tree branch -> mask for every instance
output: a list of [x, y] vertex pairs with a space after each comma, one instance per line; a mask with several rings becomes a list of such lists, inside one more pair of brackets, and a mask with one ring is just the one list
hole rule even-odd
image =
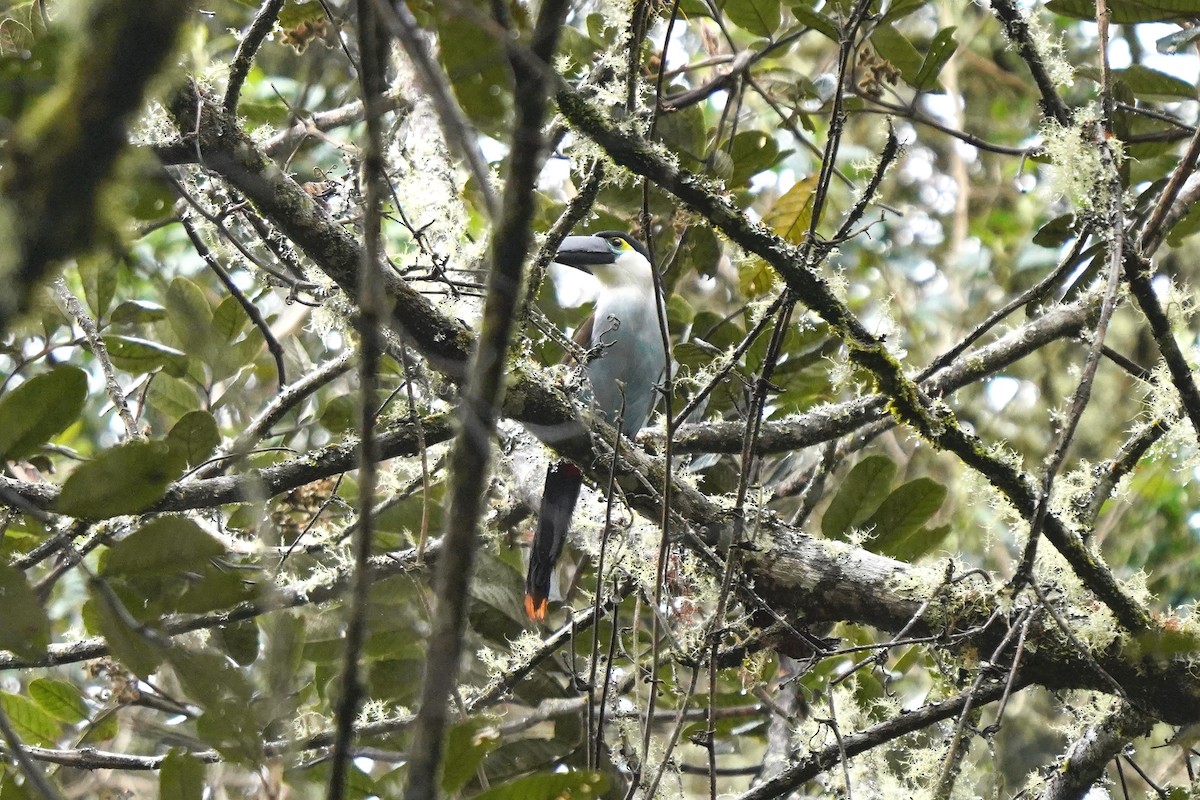
[[1084, 796], [1089, 788], [1102, 778], [1107, 763], [1118, 757], [1130, 741], [1148, 735], [1152, 726], [1152, 721], [1126, 703], [1120, 703], [1115, 712], [1102, 722], [1090, 726], [1070, 747], [1057, 768], [1049, 771], [1050, 777], [1040, 796], [1040, 800], [1070, 800]]
[[[356, 436], [279, 464], [233, 476], [181, 480], [171, 484], [162, 498], [143, 513], [178, 512], [236, 502], [261, 500], [323, 478], [351, 470], [357, 466], [359, 442]], [[378, 435], [378, 452], [380, 460], [417, 454], [423, 432], [426, 445], [447, 441], [453, 433], [448, 415], [438, 414], [423, 419], [418, 425], [408, 421], [396, 422]], [[18, 508], [18, 501], [37, 509], [52, 511], [59, 494], [59, 487], [53, 484], [22, 482], [0, 475], [0, 504]]]
[[976, 691], [963, 692], [949, 699], [934, 703], [875, 725], [860, 733], [845, 735], [836, 742], [797, 761], [777, 776], [738, 796], [736, 800], [771, 800], [782, 797], [846, 759], [904, 735], [930, 727], [933, 723], [954, 717], [969, 705], [978, 705], [992, 702], [1002, 696], [1005, 688], [1003, 682], [994, 682]]
[[230, 67], [230, 72], [223, 104], [224, 108], [232, 114], [236, 114], [242, 86], [252, 65], [254, 56], [263, 42], [270, 33], [286, 0], [265, 0], [248, 29], [242, 37]]
[[0, 294], [0, 332], [7, 330], [14, 315], [26, 309], [30, 290], [48, 274], [53, 263], [90, 247], [108, 214], [98, 213], [96, 204], [120, 152], [127, 145], [126, 122], [141, 105], [145, 88], [173, 48], [177, 30], [191, 7], [175, 0], [96, 0], [89, 5], [82, 28], [87, 34], [75, 36], [58, 85], [23, 116], [9, 136], [0, 176], [0, 226], [10, 231], [11, 241], [0, 264], [0, 273], [10, 282]]
[[[521, 306], [524, 268], [533, 240], [534, 192], [547, 147], [541, 131], [549, 106], [548, 86], [541, 70], [527, 69], [521, 61], [512, 58], [516, 120], [512, 137], [502, 204], [489, 253], [489, 274], [480, 335], [472, 358], [460, 410], [460, 426], [450, 457], [449, 509], [447, 513], [444, 554], [435, 576], [436, 605], [426, 658], [423, 684], [404, 794], [410, 800], [436, 797], [447, 721], [447, 704], [457, 682], [479, 526], [490, 475], [491, 449], [503, 396], [509, 346]], [[530, 48], [544, 63], [552, 60], [569, 5], [568, 0], [545, 0], [540, 7]]]
[[1043, 61], [1042, 55], [1038, 51], [1030, 34], [1028, 22], [1014, 0], [991, 0], [993, 10], [1004, 26], [1006, 35], [1016, 47], [1018, 53], [1028, 66], [1040, 93], [1043, 113], [1064, 126], [1070, 125], [1072, 117], [1070, 109], [1058, 94]]
[[[1054, 341], [1076, 335], [1087, 325], [1092, 324], [1098, 311], [1097, 299], [1088, 297], [1067, 305], [1054, 307], [1043, 315], [1009, 332], [997, 341], [955, 361], [921, 384], [923, 391], [932, 396], [947, 396], [1009, 366]], [[786, 452], [823, 443], [848, 434], [866, 425], [888, 418], [886, 403], [881, 397], [866, 397], [820, 407], [788, 420], [764, 422], [757, 450], [760, 454]], [[682, 425], [676, 431], [674, 443], [677, 452], [694, 453], [735, 453], [740, 451], [743, 423], [722, 421]], [[658, 434], [647, 434], [653, 442], [660, 438]]]
[[[1038, 495], [1029, 476], [1008, 461], [992, 453], [980, 439], [960, 426], [948, 406], [934, 401], [905, 373], [896, 357], [838, 299], [827, 282], [816, 273], [799, 248], [780, 238], [763, 226], [752, 222], [721, 192], [707, 180], [684, 170], [640, 137], [617, 128], [575, 91], [565, 90], [558, 94], [559, 108], [568, 120], [598, 144], [620, 165], [651, 180], [702, 215], [743, 249], [759, 256], [773, 267], [807, 306], [823, 318], [848, 347], [851, 360], [874, 374], [879, 393], [886, 397], [892, 414], [939, 448], [950, 452], [988, 479], [1028, 519], [1033, 518]], [[1089, 551], [1072, 531], [1053, 518], [1047, 518], [1044, 533], [1093, 593], [1112, 609], [1123, 626], [1138, 633], [1155, 627], [1148, 610], [1122, 587], [1096, 555]]]
[[[763, 539], [757, 544], [775, 557], [753, 554], [746, 559], [747, 572], [759, 591], [779, 608], [800, 618], [819, 608], [823, 616], [864, 622], [895, 631], [903, 627], [919, 603], [892, 608], [898, 597], [882, 589], [893, 579], [937, 583], [927, 573], [844, 546], [811, 540], [768, 518], [762, 522]], [[206, 164], [254, 192], [244, 191], [287, 235], [294, 233], [298, 243], [329, 276], [353, 284], [357, 246], [352, 237], [339, 228], [209, 103], [204, 103], [192, 88], [191, 103], [174, 102], [182, 130], [195, 134]], [[612, 440], [612, 428], [578, 413], [538, 366], [515, 362], [505, 406], [537, 434], [553, 439], [556, 451], [584, 466], [594, 478], [604, 478], [592, 465], [608, 463], [605, 442]], [[398, 279], [390, 280], [385, 290], [395, 295], [395, 307], [411, 314], [393, 313], [391, 323], [437, 366], [460, 376], [471, 337], [464, 327], [439, 315], [427, 301]], [[792, 251], [764, 231], [751, 225], [717, 195], [704, 189], [699, 178], [667, 168], [659, 157], [642, 146], [635, 148], [637, 162], [668, 191], [687, 194], [686, 202], [713, 216], [736, 242], [792, 269], [786, 257]], [[1136, 697], [1178, 720], [1200, 712], [1188, 689], [1194, 682], [1177, 663], [1150, 664], [1145, 674], [1114, 652], [1107, 652], [1098, 661]], [[1099, 683], [1067, 642], [1049, 631], [1050, 641], [1030, 661], [1049, 682]], [[625, 495], [633, 507], [655, 516], [661, 511], [655, 486], [662, 485], [662, 465], [639, 451], [623, 448], [617, 473], [645, 476]], [[706, 541], [717, 542], [728, 524], [724, 508], [682, 484], [674, 489], [673, 507]], [[933, 610], [934, 628], [954, 620], [950, 630], [967, 630], [990, 619], [992, 604], [972, 592], [970, 597], [941, 601]], [[1033, 509], [1031, 486], [1018, 470], [981, 452], [975, 456], [1020, 509], [1028, 513]], [[843, 583], [848, 564], [863, 559], [871, 565], [866, 580]], [[628, 139], [613, 133], [610, 150], [629, 151]], [[587, 131], [609, 127], [588, 113]], [[196, 128], [196, 103], [205, 124]], [[824, 586], [836, 587], [836, 593], [817, 589]], [[1097, 561], [1090, 569], [1104, 570]]]

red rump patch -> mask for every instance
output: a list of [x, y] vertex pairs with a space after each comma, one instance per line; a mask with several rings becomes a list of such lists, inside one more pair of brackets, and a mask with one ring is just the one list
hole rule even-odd
[[525, 608], [527, 615], [531, 620], [540, 621], [545, 619], [548, 606], [548, 599], [544, 597], [536, 597], [527, 593], [525, 596]]
[[567, 462], [560, 462], [555, 465], [555, 470], [562, 473], [576, 477], [582, 477], [582, 470], [574, 464]]

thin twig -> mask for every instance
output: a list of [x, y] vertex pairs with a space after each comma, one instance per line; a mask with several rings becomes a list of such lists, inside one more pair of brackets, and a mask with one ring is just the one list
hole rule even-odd
[[286, 0], [265, 0], [251, 24], [242, 37], [231, 65], [223, 106], [231, 113], [236, 113], [242, 86], [250, 70], [255, 54], [263, 42], [270, 33]]
[[193, 479], [214, 477], [237, 465], [283, 416], [316, 391], [347, 372], [353, 364], [356, 353], [352, 348], [348, 348], [335, 358], [329, 360], [282, 389], [241, 431], [232, 441], [218, 449], [212, 456], [209, 464], [193, 473]]
[[105, 388], [125, 428], [126, 438], [136, 437], [138, 433], [136, 420], [131, 413], [124, 393], [121, 387], [106, 347], [95, 322], [67, 286], [64, 279], [60, 277], [54, 281], [55, 291], [67, 310], [80, 326], [88, 343], [102, 370], [105, 380]]
[[992, 0], [991, 4], [996, 15], [1004, 25], [1006, 34], [1028, 66], [1040, 93], [1043, 112], [1064, 127], [1070, 124], [1072, 115], [1068, 106], [1057, 92], [1031, 34], [1024, 13], [1013, 0]]
[[[1054, 482], [1066, 459], [1068, 449], [1089, 402], [1094, 379], [1101, 359], [1109, 322], [1116, 305], [1126, 246], [1122, 188], [1115, 154], [1107, 142], [1111, 132], [1111, 120], [1107, 116], [1095, 139], [1096, 146], [1100, 148], [1101, 162], [1104, 167], [1101, 194], [1107, 201], [1103, 223], [1109, 232], [1107, 244], [1108, 274], [1098, 318], [1087, 357], [1065, 419], [1058, 430], [1052, 455], [1047, 459], [1037, 506], [1030, 523], [1029, 536], [1021, 563], [1014, 576], [1013, 583], [1017, 588], [1032, 579], [1037, 545], [1048, 512]], [[1101, 1], [1097, 8], [1098, 18], [1103, 21], [1100, 27], [1100, 43], [1102, 67], [1102, 94], [1107, 97], [1106, 107], [1111, 107], [1111, 90], [1107, 51], [1107, 18]]]
[[[606, 559], [611, 538], [614, 507], [617, 495], [616, 477], [621, 441], [620, 430], [625, 408], [623, 401], [615, 421], [616, 433], [613, 439], [613, 454], [606, 491], [605, 517], [596, 569], [596, 587], [593, 599], [593, 618], [599, 619], [605, 581]], [[588, 746], [587, 761], [590, 769], [597, 769], [601, 758], [605, 704], [601, 701], [595, 721], [592, 720], [594, 703], [589, 704], [586, 723], [588, 734], [593, 740]], [[599, 660], [599, 643], [600, 631], [594, 627], [592, 632], [587, 693], [594, 701]], [[611, 654], [607, 668], [611, 669]]]
[[283, 349], [255, 304], [248, 299], [236, 285], [229, 274], [205, 244], [187, 215], [180, 215], [180, 221], [188, 237], [197, 253], [217, 276], [221, 283], [242, 308], [263, 337], [267, 347], [275, 362], [280, 390], [287, 384]]
[[[515, 121], [504, 193], [489, 254], [489, 274], [480, 335], [470, 365], [460, 409], [461, 429], [451, 450], [445, 555], [435, 574], [436, 607], [427, 652], [425, 673], [404, 795], [409, 800], [422, 800], [436, 796], [447, 717], [446, 703], [457, 678], [466, 621], [468, 590], [477, 544], [477, 529], [482, 513], [496, 421], [503, 395], [508, 349], [522, 297], [522, 277], [532, 241], [531, 225], [534, 215], [534, 190], [543, 159], [545, 144], [541, 130], [548, 108], [548, 85], [541, 70], [530, 70], [516, 58], [509, 60], [514, 75]], [[569, 4], [566, 0], [548, 0], [540, 7], [532, 38], [531, 50], [545, 62], [553, 56]]]
[[359, 519], [354, 535], [354, 568], [347, 614], [339, 692], [334, 711], [336, 736], [332, 748], [327, 800], [342, 800], [354, 734], [354, 722], [364, 690], [359, 661], [367, 636], [368, 593], [370, 588], [369, 563], [374, 535], [374, 512], [378, 459], [376, 397], [379, 364], [383, 353], [382, 330], [387, 312], [380, 273], [383, 251], [381, 224], [386, 172], [378, 101], [386, 88], [387, 42], [377, 19], [373, 0], [358, 0], [359, 79], [366, 109], [367, 141], [364, 150], [364, 243], [357, 300], [360, 315], [359, 390], [360, 394]]
[[[640, 219], [641, 235], [648, 252], [655, 297], [655, 306], [660, 338], [663, 350], [664, 414], [667, 424], [664, 445], [664, 468], [659, 543], [656, 562], [653, 607], [656, 612], [662, 608], [670, 550], [673, 415], [674, 385], [672, 345], [667, 322], [666, 301], [663, 279], [655, 261], [652, 223], [650, 211], [650, 183], [644, 177], [641, 182], [642, 200]], [[650, 682], [640, 760], [639, 781], [643, 776], [648, 761], [653, 717], [658, 697], [658, 675], [661, 654], [657, 612], [651, 616], [651, 649]], [[655, 87], [655, 103], [648, 136], [653, 139], [657, 125], [664, 79], [662, 71], [666, 63], [668, 50], [679, 9], [679, 0], [674, 0], [669, 19]], [[633, 55], [640, 52], [640, 38], [631, 44], [629, 110], [632, 110], [634, 82], [637, 73]], [[652, 791], [647, 790], [647, 798], [653, 797]], [[693, 671], [693, 687], [697, 676]], [[656, 785], [661, 774], [653, 780]]]

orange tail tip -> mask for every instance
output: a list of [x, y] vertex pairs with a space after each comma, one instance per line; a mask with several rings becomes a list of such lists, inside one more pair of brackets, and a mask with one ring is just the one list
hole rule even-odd
[[544, 620], [548, 607], [548, 598], [544, 597], [535, 598], [532, 594], [525, 594], [525, 609], [528, 617], [532, 620], [539, 621]]

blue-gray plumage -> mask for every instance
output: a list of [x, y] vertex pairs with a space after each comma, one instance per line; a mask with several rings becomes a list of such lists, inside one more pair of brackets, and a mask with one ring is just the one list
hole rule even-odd
[[[644, 247], [621, 232], [605, 231], [592, 236], [566, 236], [554, 261], [594, 274], [600, 285], [595, 314], [575, 338], [592, 355], [587, 365], [592, 408], [614, 426], [619, 418], [622, 433], [632, 438], [647, 422], [656, 400], [656, 387], [663, 375], [666, 361], [651, 263]], [[537, 531], [531, 551], [525, 602], [527, 614], [535, 620], [545, 618], [552, 571], [561, 553], [582, 480], [580, 469], [569, 462], [556, 462], [548, 470]]]

